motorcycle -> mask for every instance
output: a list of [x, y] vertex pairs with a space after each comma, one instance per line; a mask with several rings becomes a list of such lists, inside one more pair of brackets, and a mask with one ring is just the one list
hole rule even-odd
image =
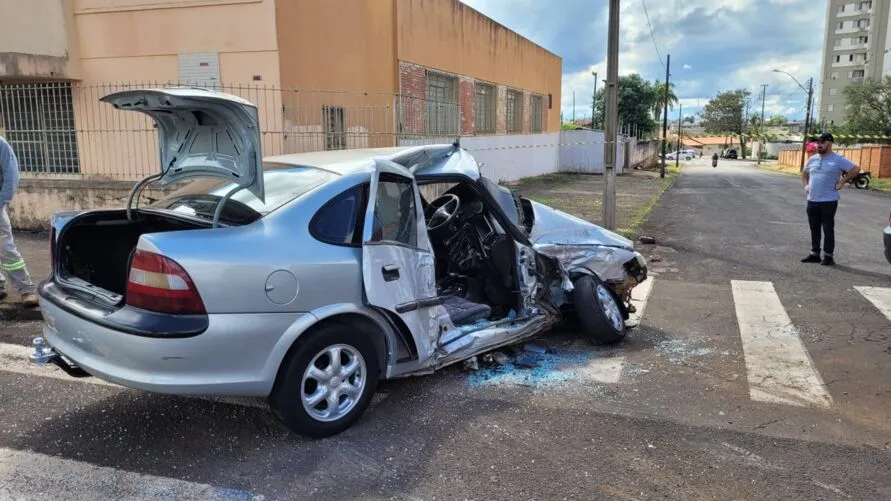
[[849, 180], [847, 184], [853, 184], [856, 188], [861, 189], [867, 189], [870, 183], [871, 177], [870, 173], [867, 171], [863, 171], [858, 174], [854, 177]]
[[717, 166], [718, 160], [715, 158], [712, 159], [712, 164], [713, 168], [716, 168]]

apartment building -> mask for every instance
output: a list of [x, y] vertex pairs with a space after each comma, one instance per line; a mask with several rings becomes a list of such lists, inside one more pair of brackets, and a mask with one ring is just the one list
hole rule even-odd
[[561, 58], [457, 0], [0, 0], [0, 128], [19, 153], [24, 172], [120, 176], [117, 165], [144, 162], [134, 172], [151, 172], [156, 155], [142, 154], [155, 136], [150, 124], [112, 113], [97, 98], [124, 85], [165, 82], [216, 88], [241, 95], [257, 104], [264, 130], [263, 149], [269, 154], [398, 144], [405, 138], [527, 133], [557, 131], [560, 127]]
[[868, 78], [881, 78], [886, 69], [885, 60], [886, 36], [889, 25], [889, 11], [891, 0], [828, 0], [827, 23], [823, 54], [823, 64], [819, 116], [821, 121], [827, 124], [839, 124], [845, 122], [846, 106], [843, 89], [851, 83]]

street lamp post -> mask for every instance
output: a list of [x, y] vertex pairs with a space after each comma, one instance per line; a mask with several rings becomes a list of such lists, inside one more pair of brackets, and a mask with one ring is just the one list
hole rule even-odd
[[805, 124], [802, 145], [802, 154], [800, 160], [800, 171], [803, 170], [805, 161], [807, 141], [807, 136], [809, 132], [811, 118], [811, 114], [813, 91], [813, 77], [809, 78], [807, 89], [790, 73], [775, 68], [772, 72], [783, 73], [791, 77], [802, 90], [807, 93], [807, 103]]

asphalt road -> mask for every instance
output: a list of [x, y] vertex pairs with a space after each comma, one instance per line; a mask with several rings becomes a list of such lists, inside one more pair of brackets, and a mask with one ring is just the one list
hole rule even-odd
[[[641, 324], [619, 347], [594, 349], [569, 332], [550, 337], [555, 353], [541, 358], [540, 368], [469, 372], [454, 367], [432, 376], [384, 384], [367, 414], [355, 427], [332, 439], [309, 441], [288, 433], [258, 402], [225, 402], [155, 395], [32, 370], [10, 355], [10, 347], [26, 344], [39, 330], [37, 323], [4, 324], [0, 337], [7, 354], [0, 362], [0, 499], [598, 499], [839, 499], [891, 499], [891, 322], [854, 287], [891, 288], [891, 267], [882, 256], [880, 233], [891, 209], [891, 197], [845, 190], [838, 217], [837, 268], [798, 263], [809, 250], [802, 189], [794, 177], [760, 171], [746, 163], [725, 161], [716, 169], [694, 160], [656, 208], [644, 229], [659, 241], [643, 250], [654, 259], [652, 289]], [[779, 334], [799, 337], [806, 354], [797, 367], [783, 366], [782, 345], [773, 357], [757, 350], [758, 336], [746, 338], [740, 318], [751, 312], [733, 289], [733, 281], [770, 283], [794, 329], [778, 329]], [[817, 392], [825, 405], [779, 403], [756, 396], [752, 389], [810, 371], [819, 377], [795, 379], [787, 392]], [[770, 322], [782, 315], [755, 312], [753, 322]], [[753, 381], [752, 370], [775, 371]]]

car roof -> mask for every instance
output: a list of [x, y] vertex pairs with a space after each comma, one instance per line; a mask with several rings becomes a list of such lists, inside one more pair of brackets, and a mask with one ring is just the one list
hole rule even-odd
[[344, 175], [362, 171], [370, 172], [374, 170], [374, 160], [379, 158], [394, 161], [408, 168], [421, 157], [454, 148], [453, 144], [436, 144], [434, 145], [350, 149], [309, 152], [270, 156], [264, 158], [264, 162], [307, 167], [312, 167]]

